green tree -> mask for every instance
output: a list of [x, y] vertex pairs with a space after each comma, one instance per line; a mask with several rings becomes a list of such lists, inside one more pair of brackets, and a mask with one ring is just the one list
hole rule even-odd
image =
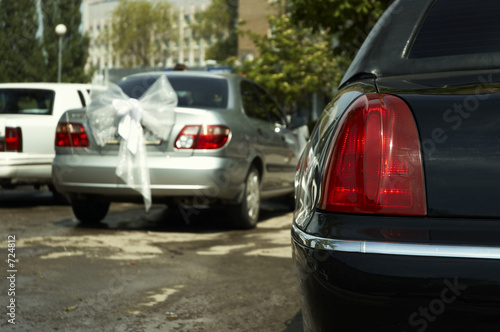
[[59, 36], [53, 31], [58, 24], [63, 24], [67, 26], [67, 31], [63, 38], [62, 57], [62, 82], [76, 82], [80, 83], [89, 81], [89, 75], [84, 71], [88, 56], [89, 38], [80, 31], [81, 21], [81, 0], [68, 1], [64, 0], [42, 0], [41, 4], [44, 28], [43, 33], [43, 49], [46, 56], [46, 66], [44, 80], [53, 82], [57, 81], [59, 40]]
[[325, 33], [314, 33], [311, 28], [297, 29], [292, 23], [289, 17], [282, 15], [277, 16], [270, 16], [271, 36], [257, 34], [249, 31], [242, 32], [251, 38], [260, 54], [255, 60], [245, 62], [236, 70], [262, 85], [282, 103], [286, 110], [292, 110], [308, 93], [323, 92], [327, 95], [331, 95], [332, 90], [338, 83], [341, 77], [339, 59], [333, 56], [331, 50], [331, 38]]
[[159, 62], [163, 60], [168, 56], [169, 42], [176, 39], [176, 35], [172, 27], [174, 14], [170, 4], [164, 1], [157, 2], [153, 5], [152, 3], [146, 0], [120, 0], [118, 5], [113, 13], [111, 34], [103, 39], [111, 39], [114, 54], [120, 57], [122, 63], [125, 67], [138, 66], [146, 67], [155, 65], [155, 62]]
[[296, 24], [313, 28], [314, 31], [326, 31], [335, 38], [338, 42], [336, 49], [336, 54], [342, 54], [349, 59], [352, 59], [368, 34], [375, 24], [378, 19], [393, 0], [292, 0], [290, 8], [292, 20]]
[[223, 61], [230, 57], [237, 55], [237, 40], [238, 12], [239, 0], [212, 0], [211, 5], [204, 11], [198, 14], [195, 21], [190, 24], [192, 29], [194, 38], [202, 38], [209, 41], [215, 38], [216, 42], [207, 49], [205, 58], [219, 61]]
[[2, 69], [0, 72], [0, 82], [21, 82], [38, 81], [42, 80], [44, 60], [40, 45], [40, 41], [36, 35], [39, 28], [38, 17], [36, 10], [36, 0], [1, 0], [0, 17], [0, 63], [2, 63]]

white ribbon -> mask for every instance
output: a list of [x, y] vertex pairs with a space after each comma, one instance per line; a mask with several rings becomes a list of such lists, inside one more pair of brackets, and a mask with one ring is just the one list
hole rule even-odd
[[128, 100], [115, 99], [111, 102], [120, 120], [118, 127], [118, 133], [127, 143], [127, 147], [130, 152], [135, 155], [137, 152], [139, 141], [139, 137], [143, 135], [143, 130], [141, 124], [142, 116], [144, 111], [139, 101], [133, 98], [129, 98]]
[[139, 192], [143, 196], [146, 212], [150, 209], [152, 201], [151, 196], [149, 169], [147, 165], [147, 154], [143, 131], [143, 126], [162, 140], [167, 140], [175, 121], [175, 108], [177, 104], [177, 96], [164, 74], [137, 100], [126, 96], [118, 85], [111, 84], [105, 91], [98, 88], [92, 90], [99, 93], [91, 96], [92, 102], [87, 108], [87, 114], [94, 138], [99, 146], [105, 146], [108, 141], [116, 139], [116, 132], [121, 138], [120, 149], [118, 157], [118, 163], [115, 174], [120, 178], [131, 188]]

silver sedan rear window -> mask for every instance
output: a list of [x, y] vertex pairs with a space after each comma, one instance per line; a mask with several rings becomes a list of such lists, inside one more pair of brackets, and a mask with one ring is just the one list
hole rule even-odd
[[[198, 77], [190, 76], [188, 77], [168, 77], [169, 81], [176, 92], [178, 97], [178, 107], [205, 108], [227, 108], [228, 102], [228, 85], [227, 80], [207, 77]], [[127, 95], [131, 98], [140, 98], [149, 87], [156, 81], [158, 77], [150, 77], [138, 77], [128, 78], [118, 84]]]

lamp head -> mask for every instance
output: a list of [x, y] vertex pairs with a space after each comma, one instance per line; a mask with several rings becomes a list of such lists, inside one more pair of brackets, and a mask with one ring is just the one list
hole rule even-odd
[[63, 24], [58, 24], [55, 29], [56, 34], [60, 37], [61, 37], [66, 34], [67, 30], [66, 26]]

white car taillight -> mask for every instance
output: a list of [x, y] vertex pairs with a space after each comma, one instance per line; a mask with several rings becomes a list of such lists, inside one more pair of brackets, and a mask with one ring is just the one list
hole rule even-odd
[[22, 152], [23, 142], [22, 135], [22, 131], [20, 127], [6, 127], [5, 130], [5, 139], [4, 150], [8, 152]]
[[417, 215], [422, 216], [426, 214], [425, 195], [423, 175], [423, 169], [418, 131], [411, 111], [403, 100], [395, 96], [383, 94], [368, 94], [360, 97], [352, 104], [340, 120], [339, 129], [332, 140], [330, 154], [323, 181], [318, 208], [325, 210], [346, 213], [368, 213], [398, 215]]
[[88, 137], [86, 133], [85, 129], [82, 124], [77, 123], [73, 123], [59, 122], [56, 129], [55, 146], [58, 147], [88, 147], [89, 145]]

